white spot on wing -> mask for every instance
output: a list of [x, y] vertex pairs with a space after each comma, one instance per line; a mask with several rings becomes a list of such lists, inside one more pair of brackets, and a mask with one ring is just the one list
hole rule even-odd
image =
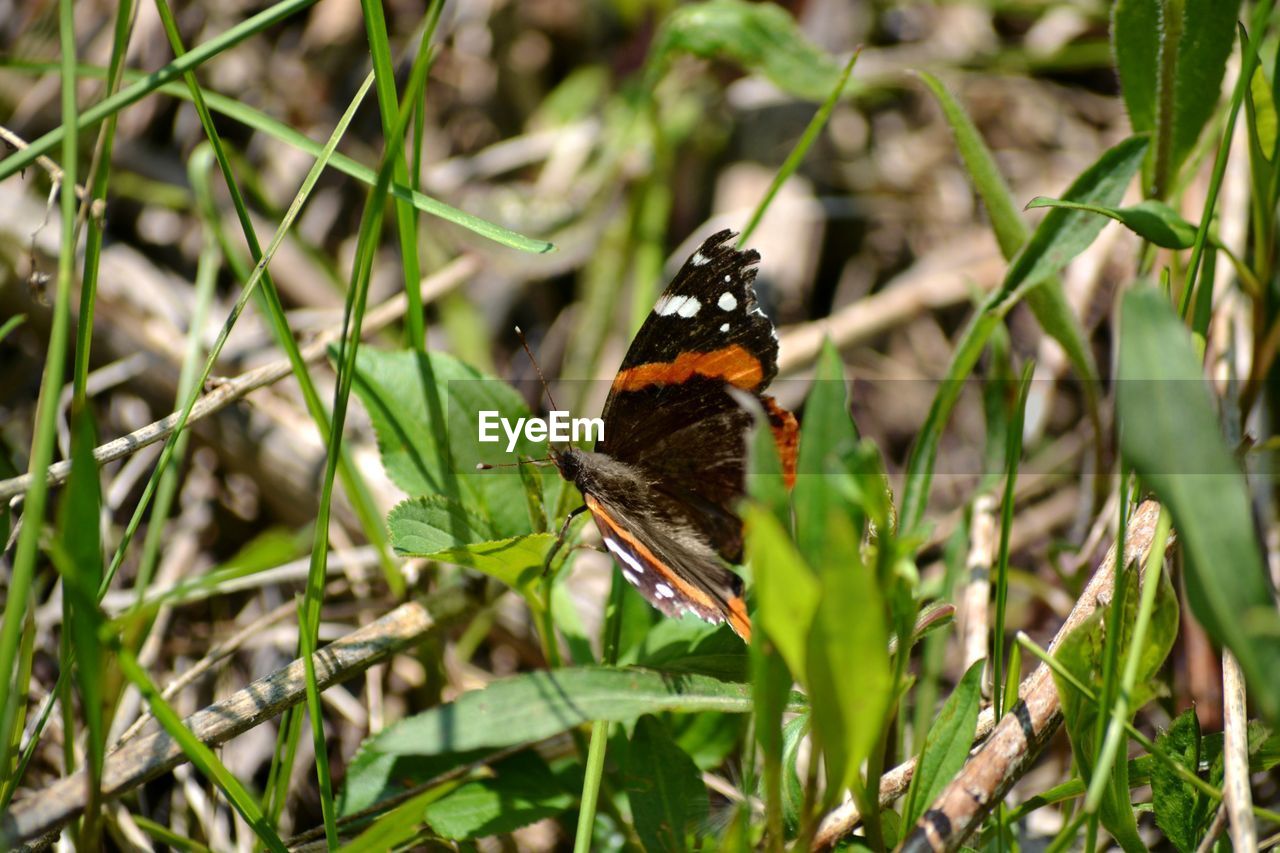
[[701, 304], [695, 297], [686, 295], [672, 295], [660, 297], [653, 310], [656, 315], [663, 316], [677, 315], [686, 318], [690, 318], [696, 315], [701, 308]]
[[691, 257], [690, 262], [693, 266], [698, 267], [704, 266], [710, 262], [710, 259], [698, 252], [694, 252], [696, 253]]
[[723, 323], [720, 327], [720, 332], [728, 332], [730, 328], [730, 323]]
[[727, 274], [724, 277], [724, 281], [727, 283], [732, 281], [732, 279], [731, 275]]
[[633, 585], [638, 586], [639, 584], [639, 578], [627, 569], [623, 569], [622, 572], [626, 580]]
[[726, 291], [721, 294], [717, 303], [718, 307], [724, 311], [732, 311], [737, 307], [738, 303], [736, 298], [731, 291]]
[[658, 596], [662, 598], [666, 598], [670, 599], [675, 597], [675, 593], [673, 589], [665, 583], [660, 582], [655, 585], [655, 591]]
[[[640, 574], [644, 573], [643, 567], [635, 557], [611, 538], [605, 537], [603, 542], [606, 546], [624, 565], [623, 573], [627, 575], [631, 574], [626, 570], [629, 568]], [[633, 576], [628, 578], [633, 584], [638, 582]]]

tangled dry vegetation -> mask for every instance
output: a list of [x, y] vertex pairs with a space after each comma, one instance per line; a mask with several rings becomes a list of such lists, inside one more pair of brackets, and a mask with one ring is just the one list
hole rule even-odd
[[[523, 327], [546, 373], [593, 415], [606, 387], [658, 285], [707, 233], [745, 224], [830, 90], [770, 65], [784, 48], [722, 45], [702, 30], [654, 60], [678, 13], [667, 4], [487, 0], [446, 5], [403, 166], [424, 195], [555, 250], [530, 253], [423, 210], [408, 218], [389, 201], [376, 241], [361, 237], [362, 216], [390, 126], [381, 80], [357, 108], [336, 150], [367, 170], [360, 181], [331, 161], [270, 262], [269, 277], [298, 352], [283, 350], [268, 297], [255, 296], [234, 326], [191, 413], [189, 437], [152, 497], [151, 478], [185, 399], [254, 268], [254, 257], [182, 77], [115, 113], [109, 176], [78, 244], [66, 362], [44, 544], [93, 540], [94, 519], [66, 509], [77, 412], [91, 411], [101, 472], [101, 568], [113, 572], [92, 624], [117, 638], [81, 682], [66, 682], [85, 611], [56, 555], [39, 557], [23, 602], [11, 600], [40, 393], [58, 301], [60, 148], [0, 182], [0, 325], [0, 389], [0, 493], [9, 505], [0, 580], [15, 626], [15, 735], [0, 775], [7, 843], [52, 844], [62, 828], [82, 847], [236, 849], [322, 843], [330, 805], [344, 840], [403, 802], [417, 805], [398, 844], [478, 844], [483, 849], [568, 849], [580, 829], [587, 726], [570, 726], [524, 743], [406, 760], [384, 773], [385, 791], [350, 769], [370, 735], [506, 677], [594, 661], [614, 571], [606, 554], [578, 549], [547, 590], [512, 589], [490, 576], [391, 550], [384, 518], [405, 496], [359, 374], [346, 419], [321, 589], [310, 589], [316, 519], [328, 517], [326, 436], [316, 416], [335, 407], [346, 296], [363, 249], [371, 252], [362, 348], [393, 352], [414, 340], [514, 385], [535, 408], [540, 387], [512, 327]], [[920, 71], [938, 76], [967, 112], [1018, 204], [1057, 196], [1132, 131], [1109, 45], [1105, 3], [880, 3], [808, 0], [782, 11], [835, 69], [862, 45], [848, 89], [749, 241], [761, 253], [759, 288], [781, 335], [779, 398], [801, 414], [828, 337], [840, 354], [857, 434], [878, 449], [895, 497], [964, 327], [1010, 268], [947, 118]], [[1120, 292], [1151, 273], [1153, 250], [1134, 232], [1110, 223], [1061, 273], [1062, 291], [1102, 378], [1085, 378], [1025, 303], [1008, 311], [946, 423], [923, 519], [895, 542], [914, 575], [913, 601], [956, 605], [962, 618], [928, 634], [899, 674], [918, 677], [873, 757], [884, 811], [861, 839], [878, 847], [907, 835], [891, 803], [905, 793], [924, 732], [971, 662], [988, 655], [988, 586], [967, 581], [1008, 565], [1001, 626], [1046, 646], [1097, 608], [1126, 494], [1131, 556], [1158, 565], [1158, 507], [1119, 487], [1113, 385]], [[843, 787], [819, 776], [805, 725], [787, 727], [784, 837], [744, 714], [700, 712], [629, 721], [611, 739], [591, 846], [678, 849], [697, 836], [714, 845], [830, 844], [853, 830], [875, 793], [842, 804]], [[402, 97], [429, 12], [421, 3], [369, 4], [324, 0], [263, 26], [196, 69], [260, 244], [266, 246], [316, 159], [261, 116], [323, 145], [371, 71], [370, 29], [384, 28]], [[1049, 671], [1019, 652], [1033, 728], [1005, 730], [1016, 766], [969, 763], [970, 782], [1007, 803], [1002, 817], [947, 815], [986, 844], [1054, 836], [1084, 813], [1045, 794], [1078, 773]], [[0, 4], [0, 101], [7, 156], [62, 125], [58, 4]], [[1206, 734], [1224, 729], [1221, 653], [1185, 605], [1159, 692], [1134, 723], [1151, 736], [1192, 706]], [[1210, 172], [1227, 113], [1224, 100], [1184, 172], [1179, 201], [1193, 223], [1214, 190], [1218, 241], [1243, 255], [1253, 221], [1248, 137], [1239, 131], [1219, 183]], [[658, 620], [638, 598], [623, 605], [621, 661], [697, 674], [709, 665], [738, 689], [749, 662], [743, 647], [691, 626], [650, 637]], [[1222, 255], [1201, 277], [1217, 283], [1204, 357], [1215, 379], [1248, 377], [1252, 339], [1269, 327]], [[704, 806], [655, 842], [633, 789], [637, 744], [681, 752]], [[154, 707], [116, 656], [121, 646], [265, 813], [262, 825], [152, 719]], [[79, 109], [101, 102], [117, 36], [115, 4], [74, 3]], [[210, 43], [257, 13], [256, 5], [202, 3], [174, 10], [186, 49]], [[130, 22], [127, 69], [156, 70], [175, 56], [156, 7], [143, 2]], [[1252, 804], [1280, 804], [1272, 743], [1257, 723]], [[319, 785], [306, 700], [309, 677], [319, 686], [329, 789]], [[86, 230], [103, 231], [92, 310], [82, 311]], [[1008, 434], [1022, 425], [1012, 513], [1001, 534]], [[468, 822], [458, 796], [500, 791], [500, 815]], [[78, 316], [92, 322], [83, 389], [72, 384]], [[79, 192], [98, 151], [98, 124], [80, 134]], [[327, 651], [311, 676], [297, 660], [309, 627]], [[1276, 533], [1269, 486], [1254, 487], [1266, 545]], [[96, 742], [105, 748], [102, 803], [86, 781]], [[101, 732], [91, 732], [82, 691], [97, 682]], [[660, 646], [691, 650], [719, 643], [685, 669]], [[131, 544], [113, 559], [137, 510], [149, 501]], [[1232, 91], [1243, 53], [1236, 44], [1224, 86]], [[1143, 817], [1142, 843], [1170, 836]], [[1242, 419], [1223, 416], [1235, 450]], [[1016, 810], [1031, 796], [1047, 796], [1046, 808]], [[997, 718], [989, 709], [976, 724], [984, 738]], [[1270, 430], [1261, 423], [1243, 430], [1261, 444]], [[1135, 179], [1124, 203], [1144, 196]]]

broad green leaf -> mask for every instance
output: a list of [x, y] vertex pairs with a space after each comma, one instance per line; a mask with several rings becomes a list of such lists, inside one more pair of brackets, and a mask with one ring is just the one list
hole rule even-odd
[[[1239, 0], [1186, 0], [1179, 4], [1161, 4], [1160, 0], [1119, 0], [1113, 8], [1111, 39], [1126, 104], [1134, 131], [1159, 131], [1158, 123], [1168, 130], [1171, 175], [1175, 173], [1192, 148], [1218, 103], [1225, 68], [1234, 40]], [[1173, 51], [1174, 84], [1171, 116], [1160, 115], [1160, 71], [1169, 51]], [[1180, 10], [1180, 20], [1173, 22], [1164, 20], [1163, 9]], [[1160, 43], [1174, 33], [1178, 36], [1177, 45]]]
[[1137, 132], [1151, 131], [1155, 128], [1157, 79], [1159, 64], [1160, 0], [1118, 0], [1112, 7], [1111, 26], [1111, 40], [1123, 96], [1133, 130]]
[[545, 564], [546, 557], [555, 543], [556, 535], [548, 533], [541, 533], [504, 539], [480, 542], [444, 549], [427, 554], [413, 554], [438, 561], [469, 567], [488, 575], [523, 593], [541, 577]]
[[1215, 399], [1202, 378], [1200, 362], [1190, 335], [1162, 295], [1152, 288], [1139, 288], [1127, 293], [1122, 306], [1117, 405], [1121, 452], [1158, 499], [1170, 510], [1185, 557], [1185, 583], [1193, 614], [1215, 640], [1232, 649], [1247, 677], [1252, 701], [1270, 722], [1280, 721], [1280, 683], [1274, 676], [1280, 669], [1280, 622], [1253, 525], [1246, 482], [1220, 430]]
[[1202, 130], [1218, 105], [1227, 62], [1234, 43], [1240, 0], [1184, 0], [1181, 33], [1178, 46], [1174, 106], [1173, 167], [1177, 168], [1194, 146]]
[[1119, 208], [1077, 203], [1042, 197], [1037, 197], [1028, 204], [1029, 208], [1051, 207], [1081, 210], [1101, 215], [1119, 222], [1142, 238], [1162, 248], [1185, 249], [1194, 245], [1197, 231], [1196, 227], [1181, 217], [1172, 207], [1158, 200], [1148, 199], [1132, 206]]
[[796, 544], [809, 565], [816, 565], [826, 554], [826, 519], [831, 509], [841, 502], [836, 481], [841, 475], [833, 470], [844, 455], [852, 450], [858, 439], [857, 429], [850, 415], [844, 366], [838, 351], [828, 338], [820, 352], [811, 389], [806, 399], [799, 444], [796, 481], [793, 493], [796, 519]]
[[[970, 377], [991, 333], [1025, 291], [1055, 274], [1094, 240], [1104, 221], [1086, 212], [1055, 209], [1045, 216], [1019, 255], [1014, 259], [999, 289], [991, 293], [961, 334], [951, 362], [908, 459], [901, 509], [901, 529], [912, 534], [923, 519], [941, 434], [966, 380]], [[1118, 202], [1139, 166], [1148, 141], [1143, 137], [1132, 137], [1109, 149], [1072, 184], [1063, 197], [1068, 201], [1112, 206]]]
[[[846, 515], [836, 510], [827, 516], [828, 549], [821, 564], [815, 567], [820, 581], [821, 594], [809, 634], [806, 652], [804, 681], [810, 698], [814, 735], [822, 750], [830, 790], [834, 792], [846, 789], [880, 735], [891, 698], [892, 676], [887, 648], [889, 636], [883, 597], [872, 567], [864, 565], [860, 557], [861, 534]], [[850, 602], [857, 602], [857, 618], [850, 618]]]
[[968, 670], [957, 685], [930, 729], [918, 761], [916, 771], [912, 779], [903, 815], [905, 825], [914, 825], [925, 811], [963, 766], [973, 743], [981, 698], [981, 677], [985, 661], [977, 661]]
[[708, 796], [698, 768], [685, 752], [677, 745], [660, 720], [652, 715], [645, 715], [638, 720], [629, 746], [625, 783], [636, 831], [646, 851], [682, 851], [687, 849], [686, 837], [704, 822], [708, 811]]
[[591, 721], [627, 722], [647, 713], [666, 711], [719, 711], [745, 714], [751, 707], [749, 688], [698, 675], [673, 675], [649, 670], [602, 667], [585, 667], [527, 673], [496, 681], [485, 688], [463, 694], [458, 700], [395, 723], [368, 740], [361, 751], [401, 755], [430, 755], [487, 748], [499, 748], [538, 741]]
[[422, 556], [434, 554], [444, 550], [491, 540], [494, 536], [488, 520], [442, 495], [428, 495], [405, 501], [393, 508], [387, 518], [394, 546], [403, 553]]
[[758, 609], [756, 623], [770, 639], [793, 674], [801, 678], [806, 671], [807, 639], [821, 594], [819, 582], [812, 569], [807, 565], [774, 515], [755, 504], [747, 508], [744, 517], [747, 562], [751, 566]]
[[674, 52], [686, 52], [702, 58], [732, 60], [750, 71], [763, 75], [784, 92], [814, 102], [821, 102], [838, 83], [842, 70], [832, 59], [805, 38], [795, 21], [785, 9], [771, 3], [749, 3], [742, 0], [708, 0], [680, 7], [667, 18], [650, 52], [655, 66]]
[[620, 664], [633, 663], [646, 668], [672, 673], [697, 673], [727, 681], [744, 682], [748, 680], [749, 661], [746, 647], [727, 625], [712, 625], [692, 615], [676, 619], [662, 619], [646, 633], [642, 640], [621, 659]]
[[[506, 437], [494, 443], [479, 441], [479, 412], [492, 411], [508, 419], [529, 418], [530, 412], [517, 392], [506, 383], [485, 375], [444, 353], [387, 352], [364, 347], [359, 350], [353, 387], [369, 413], [376, 432], [383, 464], [392, 480], [410, 496], [441, 494], [487, 517], [495, 538], [513, 537], [531, 531], [528, 505], [520, 475], [510, 469], [476, 472], [477, 462], [506, 462], [545, 456], [548, 445], [519, 438], [512, 454], [505, 453]], [[554, 506], [563, 484], [554, 469], [540, 472], [544, 490], [543, 505]]]
[[465, 783], [426, 806], [424, 813], [427, 823], [444, 838], [459, 840], [509, 833], [542, 819], [554, 816], [566, 810], [573, 802], [573, 796], [561, 788], [556, 777], [543, 759], [533, 752], [526, 751], [491, 765], [493, 776]]
[[[1195, 850], [1198, 846], [1206, 805], [1204, 796], [1161, 761], [1155, 761], [1151, 770], [1152, 801], [1157, 824], [1173, 844], [1184, 853]], [[1170, 727], [1156, 738], [1156, 744], [1171, 758], [1193, 773], [1199, 773], [1201, 738], [1199, 722], [1194, 709], [1188, 709], [1173, 721]]]
[[346, 817], [362, 812], [387, 799], [398, 798], [420, 786], [425, 785], [462, 766], [482, 761], [490, 751], [482, 749], [459, 753], [446, 753], [426, 756], [416, 755], [395, 755], [372, 751], [362, 746], [348, 767], [344, 786], [337, 799], [338, 816]]

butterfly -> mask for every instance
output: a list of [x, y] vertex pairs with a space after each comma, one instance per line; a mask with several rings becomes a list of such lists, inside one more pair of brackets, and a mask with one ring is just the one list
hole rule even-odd
[[712, 623], [726, 622], [746, 642], [752, 633], [740, 577], [725, 564], [742, 563], [743, 525], [735, 510], [746, 491], [747, 443], [755, 416], [743, 403], [743, 394], [755, 398], [767, 415], [789, 485], [794, 481], [798, 433], [796, 417], [763, 392], [777, 374], [778, 337], [774, 325], [761, 309], [753, 285], [760, 256], [754, 250], [738, 251], [730, 241], [737, 235], [727, 229], [708, 237], [683, 265], [643, 323], [614, 378], [602, 415], [605, 433], [592, 452], [571, 446], [550, 454], [562, 477], [578, 487], [589, 511], [609, 552], [614, 556], [624, 576], [655, 608], [671, 617], [688, 611]]

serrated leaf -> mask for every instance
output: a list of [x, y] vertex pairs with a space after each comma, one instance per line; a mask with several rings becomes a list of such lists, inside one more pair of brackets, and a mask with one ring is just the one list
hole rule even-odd
[[1252, 701], [1270, 722], [1280, 721], [1280, 684], [1274, 674], [1280, 671], [1280, 621], [1254, 529], [1247, 486], [1238, 465], [1221, 432], [1214, 398], [1203, 379], [1194, 343], [1167, 300], [1153, 288], [1138, 288], [1125, 295], [1122, 311], [1117, 406], [1122, 454], [1171, 514], [1186, 559], [1185, 584], [1192, 611], [1214, 640], [1232, 649], [1246, 675]]
[[448, 549], [486, 541], [493, 538], [492, 529], [487, 519], [442, 495], [429, 495], [405, 501], [394, 507], [388, 516], [388, 523], [395, 547], [403, 553], [418, 556], [428, 556]]
[[625, 782], [636, 831], [646, 851], [682, 851], [687, 849], [686, 837], [704, 821], [708, 811], [707, 793], [698, 768], [685, 752], [677, 745], [660, 720], [649, 714], [638, 719], [630, 744]]
[[[1173, 844], [1184, 853], [1197, 849], [1201, 833], [1200, 827], [1204, 814], [1204, 798], [1195, 788], [1183, 780], [1162, 761], [1155, 761], [1151, 770], [1152, 801], [1157, 824]], [[1157, 736], [1156, 745], [1167, 755], [1192, 773], [1199, 773], [1201, 738], [1199, 722], [1194, 709], [1189, 709], [1176, 718], [1168, 729]]]
[[[512, 454], [505, 454], [506, 438], [494, 443], [480, 442], [478, 418], [480, 411], [493, 411], [510, 420], [531, 416], [519, 394], [506, 383], [483, 374], [444, 353], [387, 352], [364, 347], [359, 350], [353, 386], [373, 421], [384, 466], [394, 483], [411, 496], [440, 494], [487, 517], [495, 539], [531, 532], [528, 504], [519, 474], [510, 470], [476, 471], [478, 461], [493, 463], [544, 456], [548, 446], [519, 438]], [[542, 470], [543, 505], [554, 506], [563, 485], [555, 470]]]
[[813, 102], [822, 102], [840, 80], [841, 69], [833, 60], [804, 37], [794, 19], [782, 8], [771, 3], [749, 3], [742, 0], [708, 0], [679, 7], [666, 20], [652, 50], [652, 61], [657, 65], [674, 52], [685, 52], [702, 58], [730, 60], [753, 72], [763, 75], [782, 91]]
[[425, 821], [441, 835], [454, 841], [509, 833], [540, 820], [560, 814], [573, 804], [573, 796], [561, 788], [557, 779], [544, 760], [535, 753], [526, 751], [491, 765], [492, 776], [466, 783], [427, 805], [424, 811]]
[[1119, 222], [1142, 238], [1162, 248], [1177, 249], [1188, 249], [1195, 243], [1197, 230], [1195, 226], [1183, 219], [1172, 207], [1158, 200], [1148, 199], [1136, 205], [1121, 208], [1069, 202], [1065, 200], [1037, 197], [1028, 204], [1029, 208], [1051, 207], [1081, 210], [1097, 214]]
[[903, 815], [905, 825], [914, 825], [965, 763], [974, 738], [981, 699], [981, 678], [985, 660], [974, 663], [957, 684], [928, 733], [911, 782]]

